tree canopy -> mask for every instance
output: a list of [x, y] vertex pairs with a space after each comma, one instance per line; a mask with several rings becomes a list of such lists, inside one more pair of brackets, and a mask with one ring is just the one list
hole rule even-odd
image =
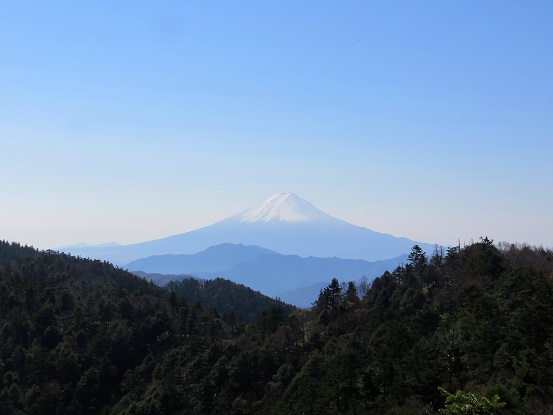
[[[84, 259], [49, 251], [45, 252], [0, 241], [0, 414], [223, 414], [458, 414], [549, 414], [553, 409], [553, 252], [523, 245], [495, 244], [487, 238], [475, 244], [427, 254], [414, 247], [408, 263], [368, 283], [330, 281], [310, 310], [295, 310], [278, 302], [264, 303], [247, 319], [233, 310], [216, 308], [233, 303], [231, 287], [219, 282], [190, 289], [184, 284], [162, 288], [102, 261]], [[257, 300], [241, 290], [235, 301], [255, 306]], [[209, 304], [200, 296], [211, 289], [220, 304]]]

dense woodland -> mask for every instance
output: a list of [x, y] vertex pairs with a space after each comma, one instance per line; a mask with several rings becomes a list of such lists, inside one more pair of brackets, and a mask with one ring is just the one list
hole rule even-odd
[[[428, 254], [414, 246], [407, 264], [370, 282], [340, 283], [336, 278], [321, 293], [311, 310], [295, 310], [280, 303], [258, 303], [257, 310], [232, 308], [232, 294], [206, 306], [198, 292], [208, 293], [207, 283], [177, 283], [164, 289], [108, 264], [0, 241], [0, 414], [387, 414], [391, 415], [444, 414], [553, 414], [553, 252], [545, 249], [494, 243], [486, 238], [477, 243]], [[239, 304], [250, 301], [240, 289], [235, 297]], [[232, 285], [218, 285], [230, 292]]]
[[203, 306], [212, 306], [221, 314], [225, 320], [231, 322], [236, 320], [250, 323], [263, 312], [275, 307], [280, 308], [282, 313], [289, 314], [295, 309], [295, 307], [284, 303], [279, 300], [272, 299], [252, 289], [222, 278], [218, 278], [211, 280], [199, 280], [195, 278], [187, 278], [177, 281], [171, 281], [167, 286], [168, 290], [188, 303], [199, 303]]
[[270, 298], [243, 285], [221, 278], [210, 280], [199, 279], [189, 275], [177, 275], [155, 274], [138, 271], [133, 271], [134, 274], [149, 281], [153, 281], [157, 285], [166, 278], [175, 278], [165, 284], [170, 292], [189, 303], [199, 303], [205, 307], [214, 307], [226, 319], [242, 321], [250, 323], [264, 311], [274, 307], [282, 307], [284, 312], [288, 314], [296, 308], [277, 299]]

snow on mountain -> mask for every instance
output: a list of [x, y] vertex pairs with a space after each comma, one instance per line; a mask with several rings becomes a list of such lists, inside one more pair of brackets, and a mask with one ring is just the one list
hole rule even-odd
[[303, 199], [292, 193], [277, 193], [264, 201], [240, 214], [236, 215], [236, 219], [242, 222], [261, 222], [278, 221], [290, 223], [321, 220], [325, 220], [331, 217], [318, 209]]

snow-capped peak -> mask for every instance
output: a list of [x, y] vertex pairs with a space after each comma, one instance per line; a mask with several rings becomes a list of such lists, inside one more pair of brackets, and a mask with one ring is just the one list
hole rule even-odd
[[330, 216], [319, 210], [308, 202], [293, 193], [277, 193], [259, 204], [238, 215], [240, 222], [267, 222], [271, 221], [292, 222], [303, 222], [330, 218]]

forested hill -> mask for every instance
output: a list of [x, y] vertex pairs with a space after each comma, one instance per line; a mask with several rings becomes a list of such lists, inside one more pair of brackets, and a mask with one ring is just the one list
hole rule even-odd
[[219, 313], [237, 321], [252, 322], [255, 318], [260, 316], [261, 312], [276, 307], [281, 307], [286, 315], [296, 308], [277, 299], [273, 299], [250, 288], [223, 278], [217, 278], [210, 280], [199, 279], [193, 276], [152, 274], [134, 270], [134, 274], [149, 281], [153, 280], [157, 282], [163, 278], [175, 278], [167, 283], [166, 288], [189, 303], [199, 303], [203, 306], [210, 306], [215, 308]]
[[203, 305], [215, 307], [218, 312], [232, 319], [240, 320], [248, 323], [253, 321], [260, 314], [260, 310], [267, 310], [273, 307], [279, 307], [288, 316], [296, 307], [284, 303], [278, 300], [272, 299], [243, 285], [222, 278], [218, 278], [211, 280], [201, 280], [194, 278], [186, 278], [179, 281], [170, 281], [167, 286], [167, 289], [175, 293], [179, 297], [190, 303], [199, 303]]
[[[444, 414], [552, 414], [553, 408], [553, 254], [550, 250], [510, 245], [495, 246], [486, 238], [479, 243], [428, 256], [415, 245], [407, 265], [376, 279], [371, 285], [340, 284], [336, 279], [322, 291], [312, 310], [296, 310], [287, 317], [282, 308], [275, 307], [247, 326], [198, 304], [192, 304], [156, 286], [102, 262], [84, 260], [54, 253], [41, 253], [7, 244], [0, 245], [0, 414], [302, 414], [387, 414], [391, 415]], [[439, 388], [459, 393], [450, 396], [447, 405]], [[453, 406], [458, 403], [468, 407], [461, 413]]]
[[[283, 319], [294, 308], [229, 281], [219, 281], [216, 288], [226, 291], [222, 297], [212, 289], [213, 298], [197, 295], [204, 285], [197, 282], [195, 287], [185, 287], [175, 283], [173, 290], [163, 288], [102, 261], [77, 258], [52, 251], [40, 252], [31, 247], [0, 241], [0, 414], [99, 413], [110, 408], [127, 393], [126, 376], [150, 358], [154, 362], [184, 342], [193, 348], [205, 348], [217, 339], [236, 337], [246, 329], [243, 322], [271, 314]], [[194, 302], [187, 302], [183, 297], [192, 297]]]

